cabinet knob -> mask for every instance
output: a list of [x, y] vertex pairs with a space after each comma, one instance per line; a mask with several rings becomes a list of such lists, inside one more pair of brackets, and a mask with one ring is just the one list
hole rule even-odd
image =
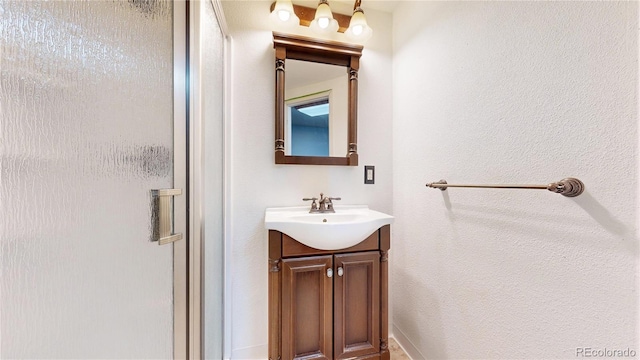
[[339, 277], [343, 276], [344, 272], [343, 267], [338, 267], [337, 272]]
[[327, 277], [331, 278], [333, 275], [333, 270], [330, 268], [328, 268], [327, 271]]

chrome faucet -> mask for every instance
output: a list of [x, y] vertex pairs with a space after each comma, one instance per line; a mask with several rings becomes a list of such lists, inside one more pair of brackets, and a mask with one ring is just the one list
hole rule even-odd
[[[311, 208], [309, 213], [335, 213], [332, 201], [335, 200], [341, 200], [341, 197], [324, 197], [324, 193], [320, 193], [320, 199], [315, 197], [311, 198], [303, 198], [303, 201], [312, 201]], [[315, 202], [319, 199], [318, 203]]]

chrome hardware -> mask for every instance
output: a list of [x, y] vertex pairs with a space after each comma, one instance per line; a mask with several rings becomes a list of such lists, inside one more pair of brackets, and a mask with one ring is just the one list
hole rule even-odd
[[326, 272], [327, 273], [327, 277], [330, 278], [334, 277], [333, 276], [333, 270], [330, 268], [328, 268]]
[[338, 276], [342, 277], [344, 275], [344, 271], [343, 267], [338, 267], [337, 272]]
[[549, 185], [504, 185], [500, 184], [496, 185], [494, 184], [485, 185], [471, 184], [448, 184], [444, 179], [437, 182], [427, 183], [426, 187], [437, 188], [443, 191], [450, 187], [481, 188], [493, 188], [516, 189], [537, 189], [548, 190], [552, 192], [561, 194], [567, 197], [575, 197], [583, 193], [585, 186], [578, 178], [565, 178], [560, 181], [548, 184]]
[[183, 233], [173, 234], [172, 232], [173, 220], [173, 196], [180, 195], [182, 194], [182, 189], [159, 189], [151, 191], [153, 198], [152, 221], [152, 237], [151, 241], [158, 242], [159, 246], [177, 241], [183, 239]]

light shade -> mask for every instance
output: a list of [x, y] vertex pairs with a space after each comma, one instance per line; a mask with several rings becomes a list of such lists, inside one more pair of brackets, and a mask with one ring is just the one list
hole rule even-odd
[[337, 32], [339, 26], [337, 21], [333, 17], [333, 15], [329, 6], [327, 0], [321, 0], [316, 10], [315, 17], [313, 21], [311, 22], [310, 27], [312, 30], [318, 33], [332, 33]]
[[349, 27], [345, 33], [346, 36], [355, 41], [363, 42], [369, 39], [372, 35], [373, 30], [368, 26], [363, 10], [359, 7], [355, 9], [353, 14], [351, 18]]
[[299, 19], [295, 14], [291, 0], [277, 0], [273, 10], [270, 15], [271, 20], [274, 25], [282, 27], [293, 27], [299, 25]]

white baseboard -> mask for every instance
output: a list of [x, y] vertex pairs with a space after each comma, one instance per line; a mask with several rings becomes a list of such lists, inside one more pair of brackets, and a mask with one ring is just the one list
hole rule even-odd
[[411, 342], [404, 334], [403, 332], [394, 325], [392, 325], [392, 336], [408, 356], [413, 360], [419, 360], [426, 359]]
[[261, 360], [268, 359], [268, 344], [264, 344], [262, 345], [254, 346], [238, 349], [232, 350], [231, 359], [238, 360], [254, 360], [252, 359]]
[[[238, 349], [234, 349], [231, 353], [231, 359], [238, 360], [260, 360], [267, 359], [268, 349], [268, 344], [254, 346]], [[425, 359], [425, 358], [402, 332], [394, 324], [392, 327], [392, 333], [390, 337], [394, 338], [398, 344], [409, 357], [413, 360]]]

